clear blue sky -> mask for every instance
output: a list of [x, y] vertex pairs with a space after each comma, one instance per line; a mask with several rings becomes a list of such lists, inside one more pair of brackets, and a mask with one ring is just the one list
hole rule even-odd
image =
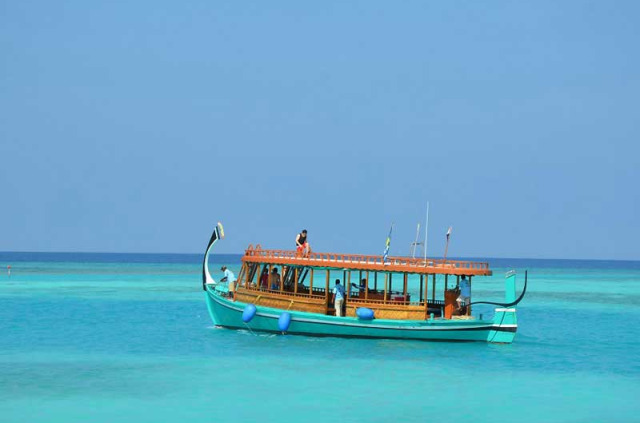
[[640, 259], [640, 149], [639, 144], [640, 54], [640, 2], [570, 1], [414, 1], [282, 2], [192, 1], [91, 2], [1, 1], [0, 8], [0, 251], [201, 252], [217, 220], [224, 222], [227, 236], [217, 252], [239, 253], [250, 243], [290, 249], [297, 231], [307, 227], [315, 250], [381, 254], [390, 222], [396, 222], [391, 254], [407, 254], [418, 221], [423, 221], [427, 199], [431, 201], [430, 255], [442, 255], [446, 227], [454, 225], [450, 256]]

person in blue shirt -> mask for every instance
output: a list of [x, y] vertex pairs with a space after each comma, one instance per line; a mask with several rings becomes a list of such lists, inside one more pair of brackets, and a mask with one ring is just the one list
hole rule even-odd
[[229, 296], [233, 297], [235, 290], [235, 286], [236, 278], [233, 272], [223, 265], [221, 268], [222, 272], [223, 270], [224, 275], [220, 280], [220, 282], [227, 282], [228, 286]]
[[333, 291], [333, 299], [336, 315], [340, 317], [343, 316], [343, 307], [345, 296], [345, 292], [344, 288], [341, 284], [339, 279], [336, 279], [335, 284]]
[[462, 311], [462, 307], [461, 303], [464, 302], [465, 304], [465, 314], [469, 313], [468, 312], [468, 305], [470, 302], [471, 290], [470, 281], [465, 277], [467, 276], [462, 276], [459, 285], [459, 295], [457, 299], [458, 309], [460, 311]]

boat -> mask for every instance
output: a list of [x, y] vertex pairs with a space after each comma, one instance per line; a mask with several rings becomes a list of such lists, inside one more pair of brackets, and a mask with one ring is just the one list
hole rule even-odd
[[[223, 226], [218, 222], [212, 234], [204, 255], [202, 273], [202, 287], [205, 292], [207, 307], [214, 324], [219, 327], [282, 334], [337, 337], [397, 339], [433, 341], [480, 341], [494, 343], [512, 343], [517, 330], [516, 307], [526, 294], [527, 276], [525, 271], [524, 284], [520, 297], [516, 298], [516, 274], [513, 270], [505, 276], [505, 302], [464, 301], [458, 306], [458, 286], [462, 278], [467, 280], [469, 285], [479, 277], [493, 275], [488, 263], [458, 260], [327, 253], [264, 249], [259, 245], [249, 245], [242, 258], [242, 264], [236, 282], [217, 282], [211, 275], [208, 262], [212, 249], [217, 242], [224, 238]], [[333, 279], [339, 279], [345, 288], [344, 315], [338, 317], [332, 300]], [[496, 306], [490, 319], [472, 315], [471, 308], [479, 303]], [[436, 276], [444, 279], [444, 288], [436, 292]], [[262, 277], [273, 273], [280, 275], [274, 279]], [[409, 285], [419, 287], [419, 291], [408, 289]], [[351, 282], [357, 278], [358, 284]]]

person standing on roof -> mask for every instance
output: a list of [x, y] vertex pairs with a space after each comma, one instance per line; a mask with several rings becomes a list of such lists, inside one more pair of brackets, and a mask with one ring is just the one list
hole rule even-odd
[[296, 240], [296, 255], [299, 257], [307, 257], [310, 252], [310, 247], [307, 241], [307, 231], [305, 228], [302, 232], [297, 235]]

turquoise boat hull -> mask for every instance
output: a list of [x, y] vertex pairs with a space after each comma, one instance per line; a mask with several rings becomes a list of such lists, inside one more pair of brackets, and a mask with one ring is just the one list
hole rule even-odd
[[249, 304], [234, 301], [212, 286], [207, 286], [205, 294], [208, 310], [215, 325], [233, 329], [249, 329], [253, 331], [276, 333], [284, 333], [279, 329], [278, 320], [283, 313], [290, 313], [291, 321], [286, 333], [291, 334], [311, 336], [418, 340], [431, 341], [476, 341], [502, 343], [512, 343], [517, 329], [515, 309], [497, 309], [492, 320], [450, 320], [446, 319], [408, 320], [387, 320], [383, 319], [363, 320], [356, 317], [339, 317], [296, 311], [288, 311], [256, 305], [257, 311], [248, 323], [243, 322], [243, 312]]

